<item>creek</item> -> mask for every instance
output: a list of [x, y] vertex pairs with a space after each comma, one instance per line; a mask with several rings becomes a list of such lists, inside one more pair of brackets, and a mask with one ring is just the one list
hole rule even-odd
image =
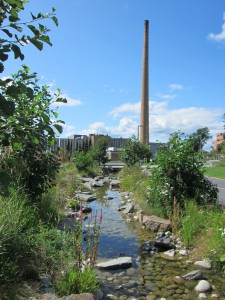
[[[93, 213], [96, 211], [100, 212], [102, 210], [103, 217], [101, 227], [100, 240], [98, 252], [98, 260], [117, 258], [121, 256], [131, 256], [133, 264], [132, 268], [108, 271], [102, 271], [98, 270], [97, 274], [102, 284], [101, 289], [104, 294], [103, 299], [117, 299], [121, 300], [130, 299], [144, 299], [151, 300], [164, 299], [168, 300], [179, 299], [189, 299], [191, 300], [198, 299], [199, 295], [194, 289], [198, 282], [194, 280], [189, 281], [179, 277], [195, 270], [193, 263], [187, 263], [188, 257], [174, 259], [162, 257], [161, 254], [151, 255], [147, 252], [140, 249], [142, 244], [147, 241], [155, 241], [156, 234], [145, 230], [138, 221], [133, 220], [132, 216], [124, 214], [118, 211], [121, 201], [121, 194], [117, 191], [97, 189], [96, 191], [98, 199], [88, 204], [92, 209]], [[212, 299], [212, 294], [217, 294], [220, 299], [224, 299], [225, 294], [224, 279], [217, 275], [211, 270], [204, 270], [204, 273], [214, 289], [206, 294], [206, 299]], [[111, 197], [111, 200], [105, 200]], [[84, 222], [88, 223], [88, 219]]]

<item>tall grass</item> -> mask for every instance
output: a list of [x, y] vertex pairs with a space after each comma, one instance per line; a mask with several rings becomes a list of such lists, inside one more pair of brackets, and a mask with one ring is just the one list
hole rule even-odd
[[195, 202], [191, 201], [186, 201], [185, 210], [183, 213], [184, 215], [182, 219], [181, 217], [181, 226], [182, 224], [181, 232], [182, 238], [184, 243], [187, 248], [193, 240], [196, 234], [201, 232], [205, 227], [206, 223], [205, 213], [203, 209], [201, 209], [197, 206]]
[[185, 246], [193, 246], [197, 249], [196, 252], [203, 256], [207, 257], [211, 259], [218, 265], [220, 269], [225, 269], [225, 214], [223, 210], [215, 207], [203, 207], [201, 208], [191, 201], [188, 201], [186, 205], [183, 218], [181, 218], [182, 227], [181, 231], [181, 235], [184, 242]]
[[121, 186], [122, 190], [132, 192], [132, 196], [137, 204], [139, 204], [143, 210], [147, 213], [152, 213], [151, 207], [149, 205], [147, 197], [148, 193], [149, 179], [143, 172], [141, 168], [137, 166], [132, 166], [134, 167], [125, 167], [121, 170], [119, 174], [119, 178], [121, 181]]
[[91, 293], [95, 291], [98, 288], [99, 284], [96, 276], [95, 271], [88, 267], [86, 267], [83, 271], [79, 269], [74, 269], [67, 273], [63, 275], [60, 281], [56, 286], [57, 294], [61, 296], [66, 296], [72, 294], [87, 293]]
[[60, 269], [72, 255], [73, 249], [72, 238], [63, 233], [58, 232], [56, 228], [44, 225], [40, 222], [38, 209], [36, 207], [28, 205], [27, 200], [20, 191], [10, 187], [10, 195], [6, 198], [0, 197], [0, 276], [0, 284], [11, 284], [14, 282], [19, 282], [28, 278], [32, 279], [37, 279], [42, 272], [46, 272], [52, 274]]

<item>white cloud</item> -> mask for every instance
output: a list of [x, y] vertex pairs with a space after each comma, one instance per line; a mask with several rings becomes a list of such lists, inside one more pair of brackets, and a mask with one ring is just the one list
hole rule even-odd
[[184, 86], [180, 84], [174, 83], [175, 84], [170, 84], [169, 87], [170, 91], [181, 90], [185, 89], [184, 88]]
[[130, 90], [127, 90], [129, 89], [123, 87], [121, 88], [115, 88], [108, 86], [110, 85], [105, 85], [103, 91], [104, 92], [109, 93], [113, 93], [126, 94], [130, 92]]
[[[222, 28], [221, 32], [217, 34], [211, 33], [208, 35], [208, 39], [216, 41], [216, 42], [220, 42], [225, 40], [225, 22], [224, 22], [222, 26]], [[225, 12], [223, 15], [223, 20], [225, 21]]]
[[130, 137], [134, 134], [137, 135], [138, 122], [136, 121], [134, 117], [122, 117], [119, 121], [118, 125], [116, 126], [107, 126], [105, 123], [101, 122], [97, 122], [90, 124], [88, 129], [82, 131], [81, 134], [93, 134], [91, 133], [100, 134], [108, 134], [109, 136], [116, 137], [122, 137], [127, 138], [125, 137]]
[[67, 99], [67, 103], [56, 102], [52, 103], [53, 106], [62, 107], [60, 106], [68, 107], [72, 107], [81, 105], [83, 103], [79, 100], [70, 98], [69, 96], [65, 94], [61, 94], [61, 96], [59, 97], [65, 98]]
[[[183, 132], [186, 134], [190, 134], [194, 132], [199, 128], [208, 127], [214, 140], [217, 133], [223, 130], [223, 123], [220, 119], [224, 112], [223, 108], [188, 107], [177, 109], [171, 109], [169, 106], [167, 101], [160, 102], [154, 101], [150, 101], [149, 107], [150, 139], [151, 142], [159, 141], [163, 142], [167, 142], [170, 134], [179, 131]], [[134, 133], [137, 137], [138, 133], [138, 126], [140, 123], [139, 119], [140, 109], [140, 102], [135, 103], [126, 103], [113, 109], [110, 113], [111, 118], [117, 117], [116, 122], [112, 125], [112, 120], [108, 119], [107, 123], [101, 122], [96, 122], [91, 124], [79, 134], [89, 134], [93, 133], [98, 134], [107, 134], [112, 137], [131, 137]], [[74, 134], [74, 126], [65, 126], [65, 132], [63, 136]], [[208, 144], [208, 150], [211, 145], [211, 139]]]
[[158, 94], [157, 96], [162, 99], [167, 99], [165, 100], [173, 99], [177, 97], [177, 95], [167, 94], [161, 94], [163, 95]]
[[109, 115], [113, 117], [114, 118], [119, 116], [120, 114], [125, 113], [139, 113], [140, 107], [140, 102], [136, 103], [133, 104], [131, 103], [126, 103], [113, 109], [110, 113], [109, 111]]
[[61, 124], [61, 125], [63, 128], [63, 137], [67, 137], [73, 135], [75, 132], [75, 127], [73, 125]]
[[[190, 134], [200, 128], [207, 127], [209, 128], [212, 135], [215, 138], [216, 133], [221, 131], [223, 127], [223, 123], [219, 119], [223, 114], [223, 109], [212, 109], [193, 107], [189, 107], [177, 109], [170, 109], [167, 102], [150, 101], [149, 109], [150, 113], [149, 121], [150, 125], [150, 141], [159, 141], [163, 142], [167, 141], [171, 133], [178, 131], [184, 132], [186, 134]], [[140, 102], [132, 104], [128, 102], [116, 108], [109, 113], [113, 117], [120, 117], [120, 118], [116, 126], [109, 126], [102, 122], [98, 122], [91, 124], [85, 133], [102, 133], [107, 134], [113, 137], [117, 136], [125, 137], [129, 137], [134, 133], [137, 137], [137, 133], [139, 122]]]

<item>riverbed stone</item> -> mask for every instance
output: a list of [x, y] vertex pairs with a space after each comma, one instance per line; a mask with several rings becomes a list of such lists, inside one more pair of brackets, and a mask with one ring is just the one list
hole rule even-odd
[[200, 299], [207, 299], [207, 297], [205, 293], [200, 293], [198, 297]]
[[133, 213], [134, 211], [134, 205], [131, 203], [130, 203], [126, 205], [124, 210], [123, 211], [124, 214]]
[[179, 251], [179, 254], [183, 256], [187, 256], [188, 255], [188, 251], [185, 249], [183, 249]]
[[198, 284], [195, 288], [196, 291], [201, 292], [205, 292], [211, 290], [211, 286], [208, 281], [204, 280], [200, 280]]
[[107, 299], [117, 300], [119, 298], [115, 295], [111, 294], [107, 294], [106, 296], [106, 300]]
[[81, 201], [90, 202], [96, 200], [97, 198], [96, 196], [92, 194], [76, 193], [75, 196], [75, 198]]
[[128, 268], [132, 266], [132, 258], [130, 257], [121, 257], [119, 258], [113, 259], [105, 261], [106, 262], [101, 262], [96, 264], [96, 267], [100, 269], [111, 270], [120, 269], [124, 269]]
[[119, 180], [111, 180], [110, 185], [110, 189], [116, 189], [120, 188], [121, 181]]
[[207, 269], [211, 269], [212, 267], [211, 261], [207, 260], [203, 260], [201, 261], [196, 261], [194, 264], [194, 265], [199, 267], [202, 268]]
[[189, 280], [196, 280], [205, 279], [205, 276], [203, 272], [199, 270], [195, 270], [195, 271], [190, 272], [182, 276], [184, 279]]
[[104, 185], [103, 180], [94, 180], [90, 181], [90, 187], [103, 187]]
[[177, 252], [173, 249], [171, 249], [169, 250], [165, 252], [164, 251], [164, 255], [166, 255], [170, 257], [174, 257], [176, 253]]
[[157, 216], [151, 215], [152, 216], [144, 215], [142, 217], [141, 215], [142, 223], [146, 229], [147, 230], [155, 232], [160, 231], [167, 231], [171, 229], [171, 224], [169, 220], [161, 218]]

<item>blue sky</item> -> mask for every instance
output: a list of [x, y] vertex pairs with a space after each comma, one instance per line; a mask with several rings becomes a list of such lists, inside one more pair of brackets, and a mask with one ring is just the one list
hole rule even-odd
[[39, 52], [31, 45], [24, 47], [25, 58], [23, 62], [11, 59], [6, 64], [6, 70], [3, 75], [7, 76], [17, 71], [22, 63], [28, 65], [32, 71], [36, 71], [44, 84], [50, 84], [52, 91], [59, 87], [68, 99], [68, 104], [58, 108], [60, 118], [66, 122], [62, 137], [75, 133], [101, 133], [108, 134], [113, 137], [129, 137], [133, 134], [137, 135], [140, 109], [142, 60], [144, 20], [149, 19], [149, 62], [150, 126], [150, 141], [166, 141], [170, 133], [180, 130], [188, 134], [200, 128], [208, 126], [215, 140], [215, 133], [223, 131], [222, 116], [225, 110], [225, 0], [72, 0], [63, 1], [59, 0], [30, 0], [24, 15], [24, 21], [28, 17], [27, 12], [48, 12], [54, 5], [59, 22], [59, 27], [54, 27], [50, 21], [46, 24], [52, 28], [50, 35], [53, 47], [45, 46], [43, 51]]

